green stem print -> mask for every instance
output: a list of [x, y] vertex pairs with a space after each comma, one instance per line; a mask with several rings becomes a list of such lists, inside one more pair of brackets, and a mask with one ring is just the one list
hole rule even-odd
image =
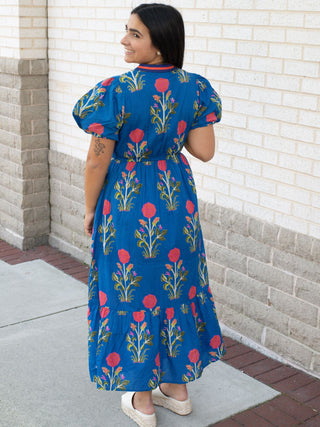
[[102, 85], [106, 82], [110, 82], [109, 84], [105, 84], [105, 87], [109, 85], [113, 79], [109, 79], [104, 82], [100, 85], [95, 86], [91, 91], [82, 96], [76, 105], [74, 110], [74, 114], [82, 119], [83, 119], [90, 113], [96, 111], [98, 107], [102, 107], [105, 105], [102, 100], [103, 96], [107, 89]]
[[182, 260], [179, 261], [180, 255], [180, 250], [177, 248], [175, 248], [170, 251], [168, 255], [169, 259], [173, 264], [166, 264], [167, 272], [161, 276], [161, 280], [164, 284], [164, 289], [169, 292], [169, 300], [177, 299], [181, 296], [183, 284], [186, 280], [187, 275], [188, 273], [182, 265]]
[[188, 225], [184, 227], [183, 231], [186, 236], [186, 240], [188, 244], [189, 242], [191, 252], [195, 252], [196, 248], [199, 231], [199, 225], [198, 212], [194, 212], [195, 207], [193, 203], [189, 200], [188, 200], [186, 204], [186, 208], [188, 212], [191, 216], [186, 216], [187, 222], [188, 220]]
[[188, 370], [187, 374], [183, 374], [182, 378], [184, 382], [189, 382], [194, 380], [200, 377], [203, 370], [201, 366], [201, 361], [199, 361], [199, 359], [200, 355], [198, 350], [197, 349], [193, 349], [189, 352], [188, 356], [189, 360], [192, 364], [193, 365], [187, 364], [186, 367]]
[[155, 360], [156, 368], [152, 371], [154, 376], [152, 377], [154, 378], [150, 379], [148, 384], [151, 389], [155, 389], [162, 380], [163, 376], [164, 376], [164, 372], [161, 372], [160, 363], [160, 361], [159, 352]]
[[197, 312], [196, 311], [195, 304], [193, 301], [191, 304], [191, 309], [194, 319], [197, 332], [199, 334], [205, 330], [205, 328], [206, 322], [202, 322], [202, 321], [199, 317]]
[[135, 73], [132, 71], [127, 72], [129, 73], [124, 74], [120, 77], [120, 81], [121, 83], [126, 82], [128, 83], [128, 88], [130, 92], [133, 92], [138, 91], [142, 89], [145, 83], [145, 82], [142, 75], [140, 75], [140, 70]]
[[156, 101], [154, 105], [150, 107], [150, 113], [152, 117], [151, 122], [156, 125], [156, 134], [166, 133], [168, 129], [171, 116], [175, 113], [178, 105], [172, 97], [170, 98], [171, 94], [171, 90], [167, 91], [169, 86], [169, 79], [159, 78], [155, 81], [155, 86], [158, 92], [162, 94], [161, 96], [157, 95], [153, 96], [154, 100]]
[[144, 310], [137, 312], [133, 312], [133, 317], [136, 323], [131, 323], [131, 331], [127, 335], [126, 340], [128, 343], [127, 348], [132, 354], [132, 359], [134, 363], [143, 363], [147, 358], [147, 351], [149, 350], [147, 346], [153, 345], [153, 335], [151, 335], [149, 329], [147, 329], [147, 322], [143, 322], [145, 315]]
[[140, 189], [142, 185], [136, 177], [136, 171], [132, 170], [137, 162], [129, 161], [126, 167], [128, 173], [122, 171], [122, 179], [119, 181], [117, 181], [114, 187], [116, 191], [115, 198], [119, 201], [118, 208], [119, 211], [126, 211], [126, 212], [130, 211], [133, 205], [133, 200], [135, 196], [139, 194]]
[[105, 255], [109, 254], [112, 250], [112, 244], [114, 243], [116, 231], [112, 222], [112, 215], [110, 215], [111, 209], [111, 205], [109, 201], [105, 199], [103, 209], [103, 218], [102, 223], [99, 227], [98, 230], [99, 234], [103, 234], [101, 235], [100, 240], [103, 244], [103, 251]]
[[109, 391], [114, 390], [126, 390], [126, 387], [129, 383], [129, 381], [125, 379], [124, 375], [121, 373], [123, 369], [121, 366], [116, 367], [120, 362], [120, 357], [118, 353], [114, 352], [110, 354], [106, 359], [107, 363], [110, 367], [110, 369], [103, 367], [102, 368], [104, 375], [101, 376], [101, 378], [95, 375], [94, 380], [100, 389], [109, 390]]
[[200, 282], [201, 287], [206, 287], [208, 284], [209, 283], [208, 278], [208, 274], [206, 260], [204, 252], [199, 255], [199, 258], [198, 270]]
[[181, 328], [177, 324], [177, 319], [173, 319], [174, 315], [174, 308], [167, 308], [166, 311], [167, 319], [163, 322], [167, 325], [161, 331], [162, 343], [166, 346], [169, 357], [176, 357], [179, 353], [178, 349], [183, 341], [184, 331], [181, 331]]
[[179, 188], [181, 183], [176, 181], [174, 177], [171, 177], [171, 171], [167, 169], [166, 160], [158, 160], [158, 167], [163, 173], [159, 173], [160, 182], [158, 182], [157, 187], [160, 192], [161, 199], [166, 201], [167, 209], [170, 211], [176, 210], [178, 205], [176, 192], [180, 192]]
[[131, 116], [131, 113], [125, 113], [125, 108], [123, 105], [122, 109], [121, 113], [120, 113], [116, 115], [117, 125], [117, 130], [116, 134], [118, 134], [123, 125], [123, 124], [127, 123], [127, 119]]
[[147, 161], [148, 157], [153, 153], [147, 147], [147, 141], [142, 141], [142, 140], [144, 136], [144, 131], [138, 128], [134, 130], [129, 134], [130, 139], [132, 140], [134, 144], [130, 143], [127, 143], [129, 150], [124, 153], [124, 157], [128, 159], [129, 160], [133, 160], [137, 162], [146, 159]]
[[112, 279], [115, 283], [115, 288], [119, 293], [119, 298], [121, 302], [132, 302], [134, 297], [133, 298], [133, 293], [136, 287], [139, 287], [139, 283], [143, 277], [137, 276], [135, 271], [133, 271], [133, 264], [127, 265], [130, 259], [130, 256], [129, 252], [123, 249], [118, 250], [118, 254], [120, 262], [117, 261], [118, 271], [113, 273]]
[[[103, 346], [103, 344], [108, 342], [109, 338], [111, 335], [112, 334], [108, 325], [107, 326], [109, 319], [107, 317], [102, 323], [99, 332], [97, 347], [97, 355], [99, 354]], [[104, 314], [106, 317], [109, 312], [109, 309], [106, 307], [104, 307]]]
[[181, 69], [177, 69], [173, 71], [174, 74], [178, 74], [178, 78], [181, 83], [188, 82], [189, 82], [190, 78], [189, 79], [189, 74], [185, 71]]
[[157, 247], [158, 247], [161, 241], [165, 240], [165, 236], [168, 230], [163, 230], [161, 225], [157, 223], [159, 223], [159, 216], [151, 220], [155, 215], [156, 209], [154, 205], [150, 203], [143, 204], [142, 212], [148, 221], [141, 219], [139, 221], [141, 225], [140, 229], [135, 231], [135, 236], [138, 240], [137, 244], [139, 248], [143, 248], [143, 256], [146, 258], [155, 258], [158, 253]]

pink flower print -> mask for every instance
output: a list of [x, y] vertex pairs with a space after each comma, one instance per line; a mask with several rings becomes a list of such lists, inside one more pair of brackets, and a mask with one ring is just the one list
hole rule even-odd
[[174, 317], [174, 308], [167, 308], [166, 311], [167, 319], [170, 320]]
[[130, 255], [129, 252], [123, 249], [119, 249], [121, 250], [118, 250], [118, 254], [120, 262], [124, 264], [128, 263], [130, 259]]
[[189, 291], [189, 299], [193, 299], [196, 295], [196, 287], [194, 286], [192, 286]]
[[145, 296], [143, 300], [143, 303], [146, 308], [153, 309], [155, 306], [157, 302], [157, 298], [154, 295], [150, 294], [146, 296]]
[[99, 296], [100, 306], [103, 306], [107, 301], [107, 296], [105, 292], [101, 291], [99, 291]]
[[195, 207], [193, 203], [189, 200], [186, 203], [186, 208], [189, 214], [193, 214]]
[[180, 152], [180, 157], [183, 163], [187, 166], [189, 166], [189, 164], [185, 156], [181, 153]]
[[101, 318], [104, 318], [108, 316], [109, 312], [110, 311], [108, 307], [102, 307], [100, 312]]
[[195, 304], [193, 301], [191, 304], [191, 310], [194, 317], [197, 315], [196, 311]]
[[156, 211], [156, 209], [154, 205], [153, 204], [148, 202], [149, 203], [144, 204], [142, 211], [143, 215], [147, 218], [151, 218], [155, 215]]
[[128, 161], [126, 168], [129, 172], [132, 171], [135, 166], [136, 162], [134, 161]]
[[180, 250], [177, 248], [175, 248], [171, 250], [168, 255], [169, 260], [174, 263], [178, 261], [180, 257]]
[[162, 93], [167, 91], [169, 86], [169, 80], [167, 79], [162, 78], [158, 78], [155, 83], [155, 86], [158, 91]]
[[209, 114], [206, 117], [206, 121], [209, 122], [215, 121], [216, 123], [217, 119], [215, 112], [213, 112]]
[[103, 86], [109, 86], [112, 82], [114, 79], [115, 78], [109, 78], [105, 80], [100, 84]]
[[199, 357], [200, 355], [198, 350], [197, 349], [193, 349], [189, 352], [188, 357], [191, 363], [197, 363], [199, 359]]
[[159, 367], [160, 365], [160, 358], [159, 353], [158, 353], [155, 359], [156, 366]]
[[142, 140], [144, 135], [144, 131], [138, 128], [138, 129], [133, 130], [129, 135], [129, 136], [133, 142], [135, 142], [137, 144]]
[[178, 124], [178, 128], [177, 132], [179, 136], [180, 135], [184, 133], [186, 128], [187, 124], [185, 121], [181, 120], [181, 122], [180, 120]]
[[133, 312], [133, 317], [135, 321], [139, 323], [143, 321], [145, 317], [145, 314], [143, 310], [137, 312]]
[[88, 128], [89, 131], [96, 134], [101, 135], [103, 135], [102, 134], [104, 130], [104, 126], [102, 124], [98, 123], [92, 123]]
[[215, 335], [211, 340], [210, 342], [210, 346], [215, 349], [219, 347], [221, 343], [221, 337], [219, 335]]
[[158, 163], [158, 167], [161, 171], [165, 172], [163, 171], [166, 171], [167, 167], [166, 162], [165, 160], [159, 160]]
[[118, 353], [114, 352], [112, 353], [110, 353], [108, 357], [106, 359], [108, 365], [112, 367], [114, 367], [118, 365], [120, 361], [120, 357]]
[[88, 306], [87, 314], [87, 318], [89, 318], [90, 314], [90, 309]]
[[104, 202], [103, 211], [103, 215], [107, 215], [110, 214], [111, 209], [111, 205], [110, 201], [106, 200]]

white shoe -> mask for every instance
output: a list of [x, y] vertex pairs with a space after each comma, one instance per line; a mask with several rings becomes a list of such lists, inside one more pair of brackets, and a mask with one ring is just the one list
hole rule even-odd
[[152, 398], [154, 405], [161, 406], [168, 409], [177, 414], [182, 415], [187, 415], [191, 413], [192, 411], [192, 406], [190, 398], [187, 399], [183, 401], [180, 401], [165, 395], [158, 386], [152, 393]]
[[143, 427], [156, 427], [156, 414], [154, 413], [150, 415], [149, 414], [145, 414], [138, 410], [134, 408], [132, 403], [135, 392], [127, 392], [121, 396], [121, 407], [124, 413], [129, 417], [136, 422], [138, 426]]

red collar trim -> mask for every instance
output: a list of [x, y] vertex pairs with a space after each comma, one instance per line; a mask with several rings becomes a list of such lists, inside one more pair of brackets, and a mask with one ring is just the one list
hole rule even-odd
[[174, 65], [166, 64], [152, 64], [148, 65], [142, 64], [137, 67], [139, 69], [140, 69], [156, 71], [158, 70], [165, 71], [169, 70], [173, 70], [175, 67]]

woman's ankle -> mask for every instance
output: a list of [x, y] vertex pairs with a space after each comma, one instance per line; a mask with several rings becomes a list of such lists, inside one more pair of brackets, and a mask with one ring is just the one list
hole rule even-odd
[[152, 400], [151, 390], [150, 392], [136, 392], [133, 396], [132, 403], [134, 408], [145, 414], [150, 415], [151, 415], [155, 412], [154, 407]]

